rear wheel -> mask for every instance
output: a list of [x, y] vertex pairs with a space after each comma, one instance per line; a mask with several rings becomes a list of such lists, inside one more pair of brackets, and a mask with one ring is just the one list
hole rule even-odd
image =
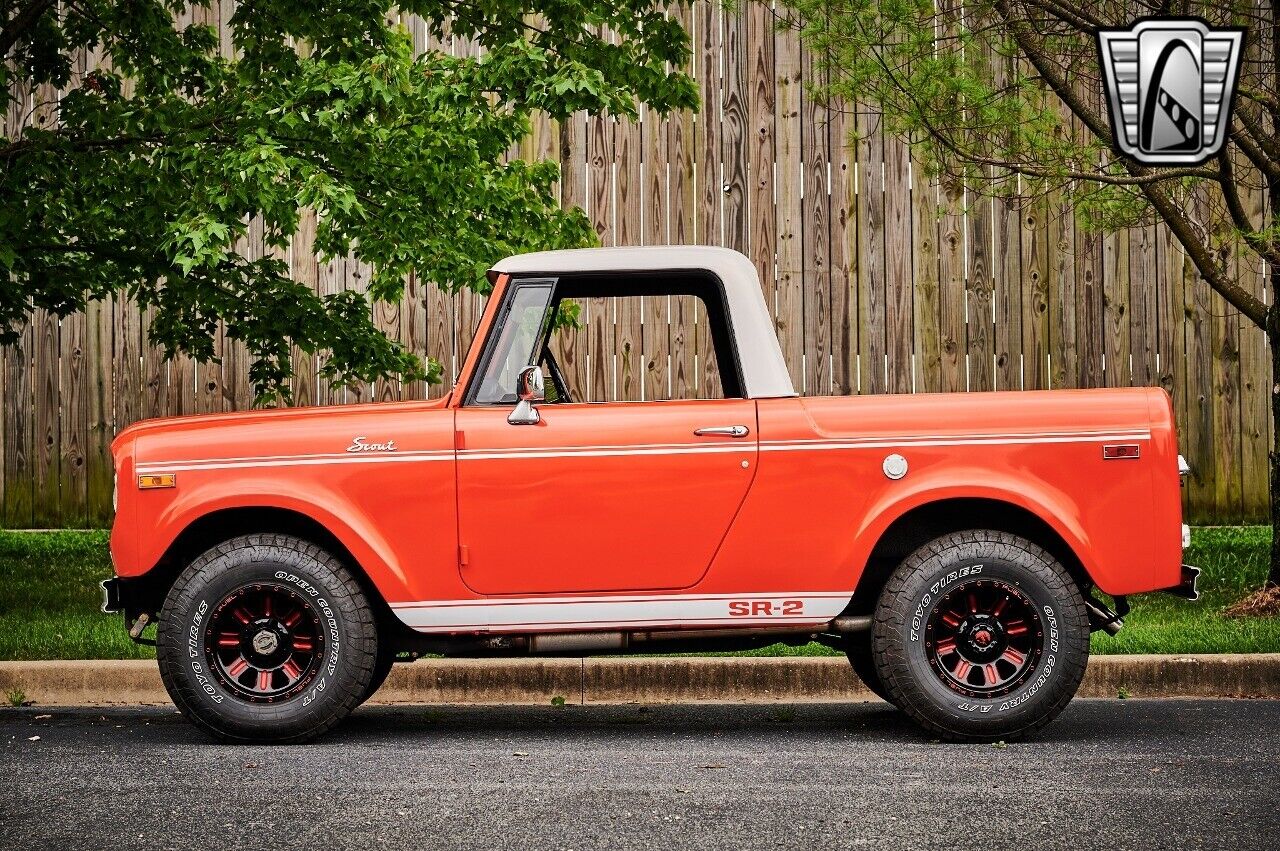
[[855, 673], [868, 689], [881, 699], [891, 702], [882, 682], [875, 665], [870, 636], [866, 635], [858, 635], [850, 638], [845, 652]]
[[886, 583], [877, 607], [872, 635], [873, 660], [889, 698], [928, 730], [952, 741], [988, 741], [1017, 738], [1033, 732], [1052, 720], [1073, 697], [1083, 677], [1088, 657], [1089, 623], [1081, 592], [1063, 566], [1044, 550], [1028, 540], [1003, 532], [976, 530], [951, 534], [924, 545], [904, 561]]
[[180, 711], [196, 725], [224, 741], [293, 743], [309, 740], [329, 730], [358, 705], [373, 679], [377, 657], [377, 631], [372, 611], [357, 581], [335, 557], [311, 543], [285, 535], [254, 534], [225, 541], [192, 561], [165, 598], [157, 634], [157, 654], [162, 681]]

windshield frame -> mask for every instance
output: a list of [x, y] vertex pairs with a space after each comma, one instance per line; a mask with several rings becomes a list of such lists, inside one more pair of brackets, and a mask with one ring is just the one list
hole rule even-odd
[[[480, 398], [491, 368], [499, 354], [499, 350], [506, 341], [515, 346], [515, 330], [509, 321], [517, 300], [524, 290], [546, 289], [546, 297], [541, 320], [532, 340], [531, 362], [521, 365], [526, 366], [539, 364], [551, 322], [551, 308], [555, 301], [557, 279], [552, 277], [520, 278], [510, 282], [503, 295], [503, 303], [490, 327], [480, 358], [463, 401], [464, 406], [502, 407], [516, 405], [516, 399], [492, 401]], [[509, 377], [514, 381], [515, 375]]]

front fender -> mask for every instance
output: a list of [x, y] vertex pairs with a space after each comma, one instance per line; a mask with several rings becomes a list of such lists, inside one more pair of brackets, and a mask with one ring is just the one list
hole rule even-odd
[[182, 533], [203, 517], [227, 509], [266, 508], [291, 511], [311, 519], [332, 533], [351, 554], [387, 600], [409, 598], [409, 578], [394, 549], [372, 518], [353, 501], [337, 491], [319, 489], [288, 477], [259, 474], [238, 478], [234, 492], [215, 482], [203, 484], [188, 475], [180, 488], [169, 491], [158, 490], [137, 493], [138, 500], [166, 500], [164, 505], [152, 504], [139, 513], [154, 518], [154, 526], [144, 535], [138, 536], [136, 555], [126, 563], [116, 565], [120, 576], [142, 575], [154, 567]]

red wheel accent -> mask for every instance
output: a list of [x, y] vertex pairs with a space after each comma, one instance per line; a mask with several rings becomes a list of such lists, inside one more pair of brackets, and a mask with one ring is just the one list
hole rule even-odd
[[925, 649], [930, 665], [941, 681], [953, 690], [970, 697], [998, 697], [1009, 693], [1022, 684], [1036, 666], [1042, 651], [1043, 637], [1036, 607], [1020, 588], [1002, 580], [976, 579], [960, 583], [937, 601], [926, 622]]
[[274, 702], [288, 699], [300, 694], [319, 672], [325, 644], [325, 638], [318, 611], [293, 588], [272, 584], [254, 584], [240, 587], [225, 596], [214, 610], [205, 635], [205, 653], [210, 667], [223, 687], [238, 699], [252, 703]]

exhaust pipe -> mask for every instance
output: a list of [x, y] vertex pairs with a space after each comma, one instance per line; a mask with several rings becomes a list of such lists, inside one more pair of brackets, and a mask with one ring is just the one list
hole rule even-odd
[[733, 629], [693, 629], [621, 632], [617, 631], [603, 632], [547, 633], [515, 638], [510, 642], [514, 648], [525, 646], [532, 654], [558, 654], [604, 652], [624, 649], [638, 645], [676, 645], [688, 641], [719, 642], [786, 641], [790, 637], [801, 637], [808, 642], [813, 630], [798, 631], [787, 628], [773, 628], [753, 630]]
[[868, 631], [872, 628], [874, 618], [870, 615], [846, 615], [835, 618], [830, 625], [831, 631], [841, 634], [847, 634]]
[[593, 633], [552, 633], [532, 635], [529, 639], [529, 652], [534, 653], [558, 653], [588, 651], [599, 651], [619, 649], [628, 646], [628, 635], [621, 632], [595, 632]]
[[1095, 630], [1100, 629], [1113, 636], [1119, 633], [1125, 623], [1120, 615], [1112, 612], [1103, 605], [1092, 598], [1087, 596], [1085, 602], [1091, 626]]

